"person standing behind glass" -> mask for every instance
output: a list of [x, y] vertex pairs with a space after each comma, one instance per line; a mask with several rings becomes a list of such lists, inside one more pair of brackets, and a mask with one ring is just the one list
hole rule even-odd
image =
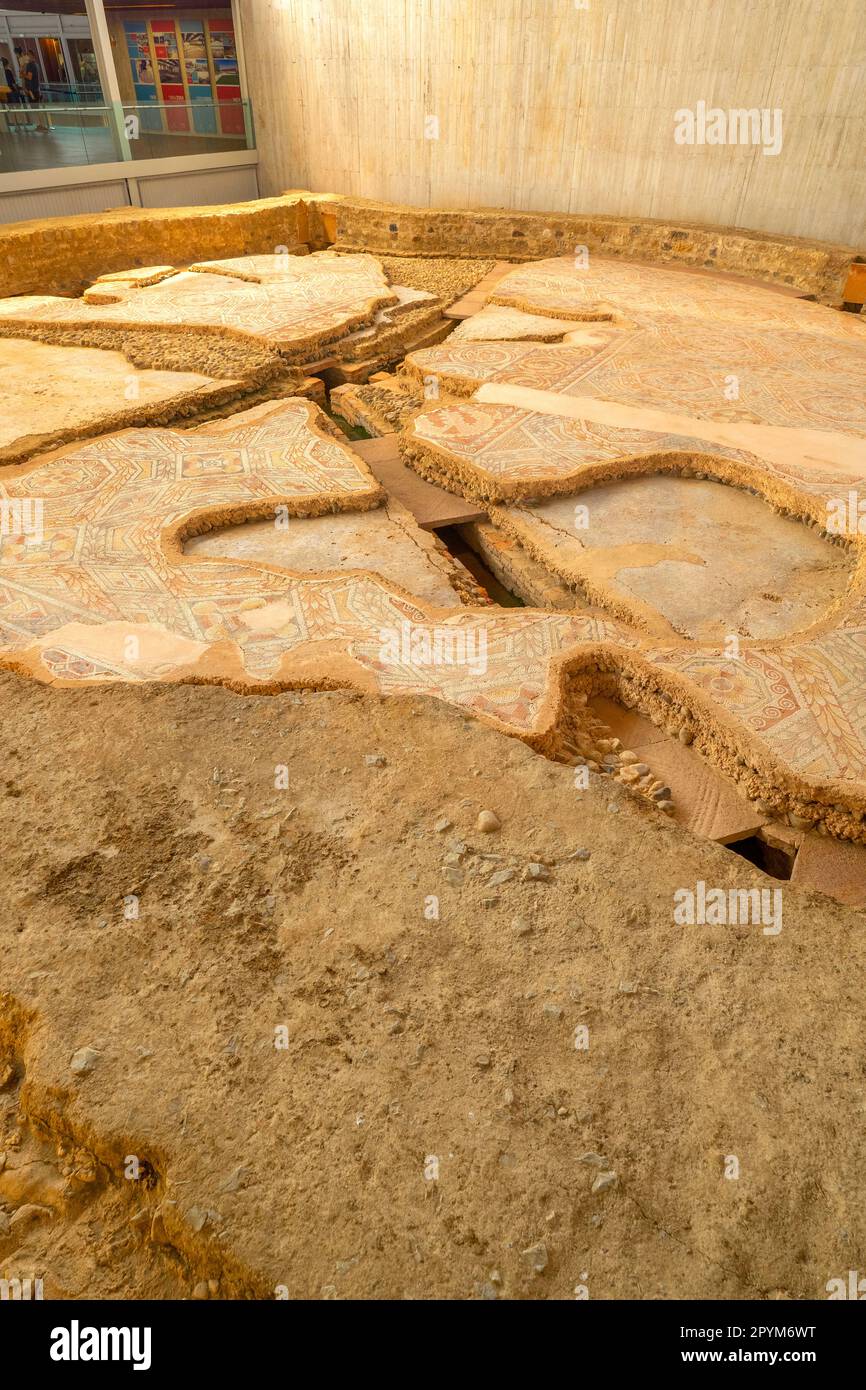
[[[15, 52], [18, 62], [19, 72], [24, 88], [27, 104], [38, 111], [41, 104], [41, 86], [39, 69], [32, 55], [21, 48], [16, 46]], [[48, 129], [47, 124], [41, 123], [41, 117], [37, 115], [36, 133], [47, 133]]]
[[8, 108], [15, 109], [15, 119], [13, 123], [11, 109], [7, 111], [7, 126], [9, 130], [20, 129], [23, 123], [20, 109], [24, 104], [24, 98], [9, 59], [3, 55], [2, 59], [3, 79], [3, 90], [2, 101]]

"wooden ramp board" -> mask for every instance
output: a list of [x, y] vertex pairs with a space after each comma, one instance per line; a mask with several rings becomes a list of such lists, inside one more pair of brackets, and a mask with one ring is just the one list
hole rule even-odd
[[673, 820], [699, 835], [725, 845], [754, 835], [772, 818], [761, 814], [718, 772], [693, 749], [683, 745], [660, 730], [648, 719], [634, 711], [629, 711], [604, 697], [594, 697], [590, 702], [593, 712], [606, 723], [625, 746], [640, 755], [656, 776], [664, 779], [670, 786], [674, 802]]
[[404, 463], [399, 453], [396, 433], [372, 439], [351, 441], [350, 447], [364, 460], [382, 486], [409, 510], [422, 529], [431, 530], [486, 519], [486, 512], [478, 509], [476, 505], [425, 481]]
[[484, 307], [488, 296], [497, 284], [509, 271], [514, 270], [519, 263], [507, 262], [497, 262], [494, 267], [473, 289], [456, 301], [443, 312], [447, 319], [462, 320], [469, 317]]
[[837, 840], [811, 832], [804, 836], [791, 875], [791, 883], [797, 887], [820, 892], [852, 907], [866, 908], [866, 846]]

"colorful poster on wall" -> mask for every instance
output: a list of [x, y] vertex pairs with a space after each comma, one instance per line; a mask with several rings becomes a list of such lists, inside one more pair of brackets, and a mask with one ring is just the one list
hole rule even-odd
[[[183, 81], [176, 28], [173, 20], [163, 21], [150, 20], [150, 26], [157, 64], [161, 96], [164, 103], [181, 107], [187, 101]], [[176, 111], [166, 110], [166, 123], [169, 130], [180, 132], [189, 130], [188, 116], [185, 108]]]
[[241, 103], [241, 94], [236, 42], [232, 19], [210, 19], [207, 24], [216, 83], [216, 92], [220, 113], [220, 128], [224, 135], [243, 135], [245, 130], [243, 107]]
[[216, 134], [217, 128], [209, 60], [203, 20], [193, 18], [182, 18], [178, 21], [181, 35], [181, 46], [189, 100], [192, 104], [192, 119], [196, 132], [202, 134]]
[[[126, 21], [124, 27], [136, 103], [141, 106], [158, 101], [158, 94], [151, 53], [149, 37], [146, 26], [142, 22]], [[148, 132], [162, 131], [162, 124], [159, 112], [138, 111], [141, 129]]]

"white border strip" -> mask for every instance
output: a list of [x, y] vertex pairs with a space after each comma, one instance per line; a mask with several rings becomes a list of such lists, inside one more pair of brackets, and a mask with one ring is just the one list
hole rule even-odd
[[257, 167], [259, 160], [258, 151], [246, 149], [208, 154], [177, 156], [86, 165], [75, 165], [5, 174], [0, 175], [0, 195], [48, 189], [56, 189], [129, 179], [145, 180], [150, 177], [197, 172], [205, 170], [239, 167]]

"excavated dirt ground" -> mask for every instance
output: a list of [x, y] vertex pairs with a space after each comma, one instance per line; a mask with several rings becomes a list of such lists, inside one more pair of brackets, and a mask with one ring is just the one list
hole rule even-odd
[[[699, 840], [596, 774], [581, 791], [569, 769], [431, 700], [366, 698], [342, 692], [240, 698], [220, 688], [159, 686], [55, 690], [3, 674], [0, 683], [5, 849], [0, 888], [0, 1276], [43, 1277], [46, 1297], [555, 1298], [825, 1298], [827, 1280], [864, 1265], [863, 1144], [864, 915], [764, 876], [732, 852]], [[674, 892], [697, 884], [781, 889], [784, 929], [771, 937], [758, 926], [678, 926], [673, 919]], [[480, 809], [499, 815], [502, 829], [484, 835], [475, 826]]]
[[469, 291], [493, 269], [495, 262], [491, 260], [477, 259], [457, 259], [441, 257], [420, 258], [382, 255], [377, 257], [389, 280], [416, 289], [425, 290], [441, 298], [447, 303], [452, 302]]

